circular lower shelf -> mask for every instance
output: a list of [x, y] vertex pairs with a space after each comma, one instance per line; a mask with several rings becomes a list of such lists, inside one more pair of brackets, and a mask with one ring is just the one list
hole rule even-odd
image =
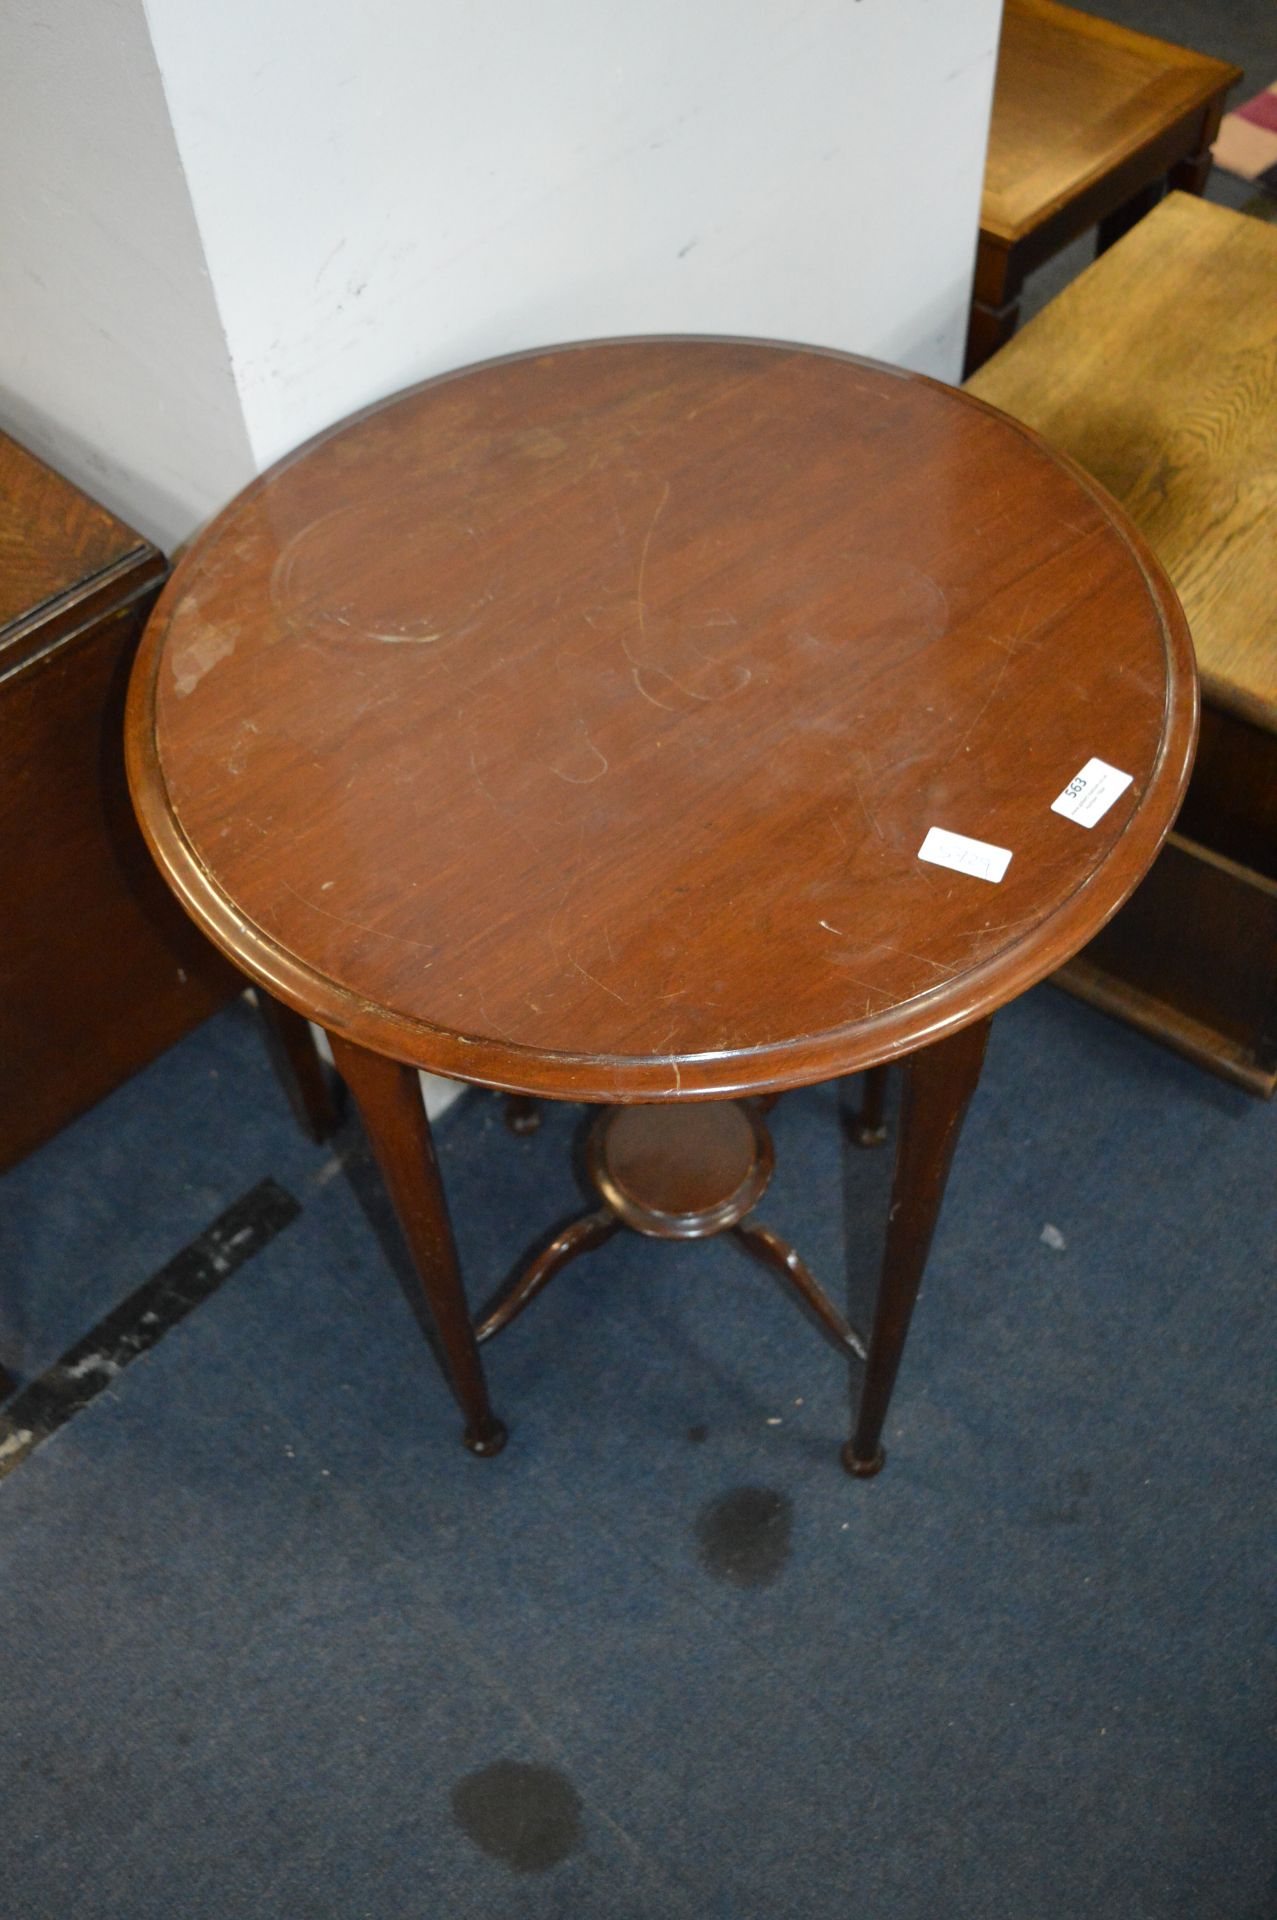
[[766, 1127], [755, 1109], [738, 1101], [715, 1101], [676, 1106], [629, 1106], [604, 1109], [591, 1130], [588, 1151], [589, 1174], [601, 1196], [623, 1222], [640, 1233], [667, 1239], [695, 1239], [710, 1236], [736, 1224], [755, 1206], [767, 1188], [774, 1165], [773, 1147]]

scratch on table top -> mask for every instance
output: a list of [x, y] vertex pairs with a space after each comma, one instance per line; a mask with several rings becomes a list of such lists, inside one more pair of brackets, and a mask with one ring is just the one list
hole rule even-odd
[[437, 947], [429, 943], [374, 927], [352, 918], [337, 913], [307, 898], [286, 880], [281, 880], [281, 886], [301, 904], [310, 910], [333, 922], [375, 938], [389, 939], [399, 944], [406, 944], [433, 957], [424, 964], [428, 968], [434, 964], [433, 956], [437, 953]]
[[599, 979], [585, 967], [581, 963], [575, 956], [570, 956], [570, 963], [576, 971], [623, 1006], [630, 1005], [622, 996]]
[[[666, 481], [644, 538], [640, 553], [636, 584], [636, 609], [640, 639], [647, 644], [645, 591], [646, 575], [651, 546], [657, 525], [670, 497], [671, 489], [670, 481]], [[635, 666], [642, 666], [642, 662], [636, 660], [622, 633], [622, 644], [628, 657]]]
[[885, 842], [886, 837], [883, 832], [876, 816], [866, 802], [859, 782], [855, 774], [849, 771], [848, 776], [857, 802], [865, 816], [867, 822], [873, 831]]
[[1002, 682], [1014, 656], [1014, 651], [1003, 649], [1004, 657], [992, 684], [984, 700], [950, 758], [950, 763], [968, 748], [968, 742], [996, 698]]
[[[631, 677], [636, 689], [647, 702], [664, 712], [678, 712], [677, 708], [657, 699], [643, 684], [643, 675], [647, 670], [636, 663], [631, 666]], [[658, 668], [653, 670], [660, 673], [663, 679], [670, 681], [671, 677], [662, 670]], [[634, 658], [622, 635], [622, 643], [630, 659]]]
[[1036, 613], [1036, 599], [1026, 604], [1021, 610], [1015, 631], [1010, 637], [1009, 641], [989, 635], [984, 636], [1005, 651], [1017, 652], [1022, 644], [1028, 640], [1035, 629], [1042, 624]]
[[[945, 966], [944, 960], [928, 960], [927, 954], [917, 954], [907, 947], [883, 947], [883, 959], [892, 954], [899, 954], [903, 960], [916, 960], [919, 966], [928, 966], [948, 979], [958, 971], [954, 966]], [[829, 933], [836, 933], [847, 942], [854, 937], [845, 927], [836, 927], [831, 920], [823, 920], [819, 923]], [[856, 987], [864, 987], [868, 993], [886, 998], [879, 987], [870, 988], [869, 982], [859, 978], [855, 983]]]
[[474, 747], [469, 747], [468, 754], [470, 769], [476, 786], [501, 819], [507, 822], [518, 836], [540, 860], [543, 851], [526, 831], [515, 812], [502, 804], [483, 778], [476, 762]]
[[244, 718], [239, 724], [231, 752], [226, 761], [226, 770], [233, 778], [242, 775], [244, 768], [244, 758], [247, 748], [247, 736], [259, 734], [259, 729], [255, 721], [250, 718]]
[[946, 978], [952, 977], [958, 970], [954, 965], [938, 962], [927, 957], [907, 949], [898, 947], [894, 950], [905, 958], [910, 959], [918, 963], [931, 968]]
[[545, 927], [545, 936], [557, 959], [561, 955], [565, 937], [559, 930], [560, 919], [574, 891], [587, 831], [587, 823], [582, 821], [579, 827], [576, 848], [571, 860], [563, 865], [563, 886], [558, 902], [550, 914]]
[[863, 1013], [868, 1014], [875, 1000], [881, 1005], [890, 1004], [892, 995], [882, 988], [851, 974], [843, 968], [844, 976], [852, 985], [859, 988], [868, 995]]
[[[577, 720], [577, 729], [581, 743], [599, 762], [586, 773], [568, 772], [559, 762], [550, 762], [550, 771], [562, 780], [570, 784], [590, 784], [604, 775], [609, 770], [609, 760], [594, 743], [584, 722]], [[574, 750], [569, 748], [560, 758], [566, 758]]]
[[1037, 925], [1041, 916], [1034, 914], [1015, 917], [1002, 922], [990, 922], [966, 936], [974, 945], [988, 935], [1015, 932]]

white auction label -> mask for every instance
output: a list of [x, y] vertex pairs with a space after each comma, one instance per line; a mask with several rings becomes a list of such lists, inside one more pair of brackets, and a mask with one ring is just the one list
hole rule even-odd
[[934, 826], [928, 832], [917, 856], [922, 860], [995, 883], [1001, 881], [1012, 858], [1011, 851]]
[[1132, 776], [1117, 769], [1097, 758], [1092, 757], [1052, 804], [1052, 810], [1089, 829], [1095, 824], [1132, 782]]

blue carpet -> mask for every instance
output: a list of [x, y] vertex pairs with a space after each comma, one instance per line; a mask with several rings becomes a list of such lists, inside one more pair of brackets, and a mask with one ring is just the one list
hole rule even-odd
[[[1277, 1110], [1257, 1106], [1047, 988], [998, 1017], [892, 1410], [885, 1475], [853, 1484], [836, 1462], [849, 1413], [847, 1372], [769, 1281], [729, 1243], [664, 1248], [625, 1234], [570, 1270], [488, 1354], [494, 1398], [513, 1435], [499, 1460], [473, 1461], [400, 1286], [407, 1276], [356, 1129], [318, 1150], [296, 1134], [244, 1008], [231, 1008], [0, 1183], [0, 1359], [26, 1381], [268, 1176], [297, 1198], [301, 1214], [0, 1483], [5, 1570], [0, 1688], [8, 1765], [0, 1850], [8, 1906], [27, 1920], [75, 1916], [610, 1917], [1007, 1916], [1270, 1917], [1271, 1668], [1264, 1672], [1273, 1486], [1272, 1283], [1277, 1262]], [[579, 1113], [559, 1108], [529, 1141], [507, 1135], [494, 1099], [470, 1094], [437, 1131], [476, 1302], [580, 1200], [570, 1161]], [[832, 1279], [850, 1247], [863, 1322], [889, 1170], [885, 1154], [839, 1155], [833, 1088], [788, 1097], [773, 1114], [778, 1174], [761, 1213]]]

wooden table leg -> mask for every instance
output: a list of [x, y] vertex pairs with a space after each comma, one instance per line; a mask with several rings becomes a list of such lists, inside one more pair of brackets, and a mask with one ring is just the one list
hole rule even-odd
[[1157, 180], [1142, 187], [1122, 205], [1103, 218], [1098, 224], [1095, 249], [1097, 258], [1115, 244], [1141, 219], [1145, 217], [1160, 200], [1163, 193], [1163, 181]]
[[1221, 94], [1209, 107], [1205, 116], [1196, 150], [1169, 168], [1168, 185], [1171, 190], [1180, 190], [1199, 196], [1203, 194], [1209, 178], [1213, 161], [1213, 145], [1218, 135], [1226, 101], [1226, 94]]
[[1208, 144], [1202, 151], [1177, 163], [1168, 173], [1168, 188], [1172, 191], [1182, 191], [1198, 196], [1203, 195], [1211, 174], [1213, 159], [1212, 147]]
[[539, 1101], [529, 1096], [514, 1094], [506, 1094], [503, 1101], [503, 1108], [505, 1123], [508, 1129], [517, 1136], [526, 1136], [538, 1130], [543, 1122]]
[[335, 1034], [329, 1034], [336, 1063], [357, 1104], [419, 1276], [445, 1354], [452, 1388], [466, 1419], [464, 1442], [471, 1451], [486, 1458], [499, 1452], [507, 1440], [506, 1428], [492, 1412], [473, 1326], [460, 1275], [447, 1205], [416, 1070], [364, 1049]]
[[316, 1144], [321, 1144], [333, 1134], [341, 1116], [307, 1019], [257, 986], [253, 990], [272, 1062], [298, 1123]]
[[1024, 273], [1018, 256], [991, 243], [982, 235], [979, 243], [962, 378], [966, 379], [1012, 337], [1018, 325]]
[[856, 1109], [843, 1108], [844, 1125], [851, 1140], [858, 1146], [866, 1148], [879, 1146], [885, 1143], [887, 1135], [885, 1112], [889, 1069], [885, 1064], [866, 1070], [859, 1090], [860, 1104]]
[[949, 1169], [967, 1107], [978, 1081], [991, 1022], [986, 1018], [912, 1055], [904, 1064], [905, 1080], [885, 1251], [857, 1419], [852, 1438], [842, 1451], [843, 1466], [859, 1478], [876, 1474], [885, 1463], [881, 1434], [943, 1197]]

